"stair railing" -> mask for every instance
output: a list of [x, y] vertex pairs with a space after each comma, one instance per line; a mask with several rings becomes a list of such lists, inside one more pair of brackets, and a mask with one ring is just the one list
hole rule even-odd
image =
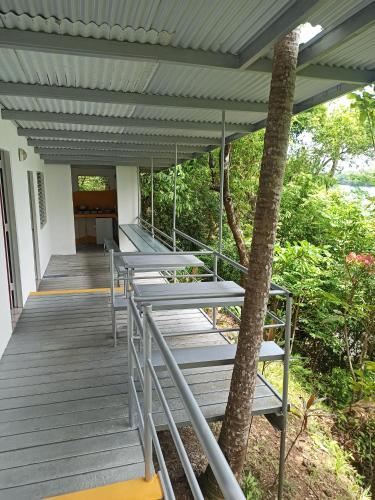
[[[136, 414], [142, 437], [145, 461], [145, 480], [150, 481], [154, 473], [153, 454], [154, 450], [160, 469], [160, 475], [166, 500], [175, 498], [168, 471], [157, 434], [155, 420], [153, 394], [156, 393], [163, 413], [189, 484], [192, 493], [195, 499], [204, 500], [201, 489], [177, 428], [173, 415], [156, 369], [153, 365], [152, 358], [153, 346], [157, 347], [164, 361], [166, 368], [184, 406], [185, 411], [203, 449], [225, 499], [232, 500], [245, 500], [244, 495], [212, 432], [193, 395], [185, 378], [153, 317], [151, 305], [142, 305], [142, 315], [139, 309], [140, 305], [135, 302], [133, 292], [130, 292], [128, 299], [128, 345], [129, 387], [129, 424], [134, 427]], [[143, 349], [140, 359], [135, 342], [135, 338], [140, 341]]]

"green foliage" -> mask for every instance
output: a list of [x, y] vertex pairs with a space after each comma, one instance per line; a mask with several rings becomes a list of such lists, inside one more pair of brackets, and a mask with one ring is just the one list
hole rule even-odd
[[88, 176], [82, 175], [78, 175], [78, 191], [104, 191], [109, 189], [109, 182], [108, 177], [102, 176], [86, 175]]
[[249, 472], [247, 472], [244, 476], [242, 487], [246, 500], [262, 500], [263, 496], [262, 491], [256, 478]]
[[373, 84], [360, 91], [348, 95], [352, 101], [352, 109], [359, 110], [359, 116], [360, 120], [366, 131], [368, 135], [371, 139], [374, 150], [375, 150], [375, 85]]
[[[371, 159], [374, 153], [371, 133], [374, 99], [365, 91], [355, 95], [352, 108], [337, 107], [330, 111], [326, 106], [320, 106], [294, 117], [278, 227], [273, 274], [273, 280], [291, 290], [294, 295], [292, 324], [294, 371], [310, 393], [323, 395], [332, 409], [340, 415], [348, 408], [362, 401], [369, 402], [374, 392], [375, 314], [374, 298], [375, 273], [363, 260], [366, 256], [375, 255], [374, 203], [367, 194], [346, 197], [337, 186], [336, 177], [342, 161], [356, 165]], [[219, 196], [213, 185], [213, 177], [218, 175], [219, 153], [218, 149], [212, 153], [216, 164], [212, 173], [209, 167], [207, 154], [177, 168], [177, 227], [186, 233], [212, 246], [217, 247]], [[246, 243], [250, 247], [264, 136], [261, 131], [236, 141], [233, 145], [229, 178], [231, 195]], [[173, 170], [155, 174], [155, 224], [167, 233], [171, 233], [173, 197]], [[355, 428], [351, 453], [369, 482], [371, 469], [368, 449], [365, 444], [371, 424], [362, 425], [355, 414], [346, 420], [345, 428]], [[238, 261], [236, 245], [224, 217], [223, 240], [224, 254]], [[150, 175], [142, 174], [142, 209], [144, 217], [150, 221]], [[239, 273], [226, 263], [219, 263], [219, 274], [226, 279], [239, 281]], [[283, 304], [275, 299], [270, 305], [277, 313], [281, 312]], [[364, 179], [363, 174], [352, 174], [348, 178], [359, 182]], [[186, 249], [193, 247], [180, 240], [179, 245]], [[374, 174], [370, 172], [365, 177], [373, 180]]]
[[338, 181], [342, 184], [346, 184], [354, 186], [362, 187], [366, 187], [375, 186], [375, 169], [370, 171], [362, 172], [353, 172], [342, 174], [338, 176]]

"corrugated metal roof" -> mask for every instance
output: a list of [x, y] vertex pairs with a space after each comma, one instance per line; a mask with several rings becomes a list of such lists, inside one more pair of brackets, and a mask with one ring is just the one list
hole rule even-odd
[[[125, 133], [132, 134], [173, 136], [190, 137], [209, 137], [214, 138], [220, 137], [220, 132], [192, 130], [167, 129], [163, 128], [149, 128], [102, 126], [95, 125], [73, 124], [46, 122], [31, 121], [17, 121], [23, 128], [42, 129], [52, 129], [57, 131], [62, 130], [97, 132], [111, 132], [120, 134]], [[228, 129], [230, 132], [230, 127]]]
[[[236, 54], [258, 33], [269, 26], [290, 0], [176, 0], [0, 0], [0, 27], [60, 34], [162, 45]], [[121, 92], [213, 99], [224, 99], [241, 102], [268, 102], [270, 74], [247, 71], [190, 66], [160, 62], [131, 61], [6, 49], [0, 49], [0, 81], [111, 90]], [[1, 96], [0, 104], [9, 109], [29, 110], [162, 120], [176, 120], [221, 123], [221, 111], [216, 109], [203, 109], [95, 103], [50, 99]], [[317, 60], [319, 64], [367, 69], [374, 67], [375, 39], [372, 28], [353, 37]], [[82, 125], [56, 124], [49, 122], [21, 121], [19, 125], [29, 128], [46, 128], [58, 130], [131, 133], [199, 137], [218, 137], [219, 133], [177, 129]], [[314, 24], [321, 24], [325, 30], [347, 18], [356, 10], [370, 3], [370, 0], [328, 0], [320, 3], [307, 20]], [[300, 103], [337, 86], [337, 80], [297, 77], [295, 102]], [[265, 113], [238, 111], [227, 111], [226, 120], [233, 123], [254, 124], [264, 121]], [[228, 124], [227, 133], [232, 133]]]
[[326, 55], [320, 58], [320, 63], [335, 66], [339, 66], [364, 69], [370, 69], [374, 68], [375, 64], [374, 58], [375, 54], [375, 38], [374, 29], [371, 27], [357, 36], [345, 42], [335, 49], [331, 51]]
[[207, 50], [228, 53], [237, 53], [249, 39], [257, 33], [260, 27], [267, 26], [290, 0], [230, 0], [201, 1], [197, 0], [140, 0], [136, 1], [122, 0], [45, 0], [0, 0], [0, 12], [5, 13], [1, 17], [4, 26], [22, 29], [121, 40], [167, 44], [180, 47]]
[[313, 25], [322, 25], [323, 30], [327, 30], [347, 19], [360, 8], [370, 4], [374, 0], [341, 0], [337, 1], [333, 0], [324, 0], [326, 1], [321, 1], [317, 9], [312, 11], [307, 20], [309, 22]]

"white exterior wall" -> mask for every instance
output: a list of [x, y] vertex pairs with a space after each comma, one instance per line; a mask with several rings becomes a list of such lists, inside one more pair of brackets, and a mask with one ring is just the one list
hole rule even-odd
[[[120, 166], [116, 166], [117, 192], [118, 220], [118, 225], [125, 224], [133, 224], [137, 223], [138, 209], [138, 198], [139, 194], [138, 181], [138, 167]], [[119, 244], [121, 251], [136, 251], [136, 249], [124, 234], [119, 229]]]
[[72, 193], [72, 184], [71, 169], [70, 165], [52, 165], [48, 164], [45, 169], [47, 202], [48, 210], [48, 219], [50, 226], [51, 250], [51, 254], [56, 254], [63, 255], [76, 253], [74, 218], [74, 213]]
[[[28, 146], [26, 138], [18, 136], [15, 126], [12, 122], [0, 119], [0, 149], [9, 153], [12, 191], [13, 195], [19, 259], [20, 290], [19, 294], [24, 305], [30, 292], [35, 290], [36, 286], [35, 279], [33, 246], [27, 172], [33, 170], [38, 232], [39, 256], [41, 274], [43, 275], [52, 253], [75, 253], [74, 225], [70, 166], [45, 166], [43, 161], [34, 153], [33, 148]], [[9, 340], [12, 331], [7, 279], [4, 242], [1, 233], [0, 238], [0, 358]], [[40, 229], [36, 175], [38, 171], [43, 172], [45, 180], [47, 223]], [[20, 161], [18, 155], [19, 147], [26, 151], [27, 157], [24, 161]]]
[[[16, 128], [13, 123], [0, 119], [0, 149], [9, 153], [10, 158], [11, 180], [13, 194], [20, 269], [21, 293], [22, 300], [24, 304], [30, 292], [36, 289], [35, 279], [33, 245], [32, 237], [30, 211], [27, 171], [40, 171], [45, 173], [44, 164], [28, 145], [26, 139], [17, 135]], [[4, 242], [1, 235], [0, 240], [0, 357], [11, 335], [11, 326], [4, 246]], [[43, 273], [48, 263], [50, 256], [50, 245], [49, 222], [41, 229], [38, 222], [39, 256], [41, 272]], [[23, 161], [19, 161], [18, 152], [19, 147], [27, 152], [27, 158]], [[38, 211], [38, 200], [36, 188], [36, 177], [34, 174], [34, 182], [36, 206]]]

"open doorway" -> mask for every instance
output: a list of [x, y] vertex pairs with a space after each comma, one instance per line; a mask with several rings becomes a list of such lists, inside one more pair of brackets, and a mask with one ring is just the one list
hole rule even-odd
[[74, 210], [75, 230], [76, 243], [77, 251], [83, 250], [85, 251], [89, 250], [102, 249], [103, 245], [105, 239], [109, 239], [118, 240], [117, 229], [117, 206], [116, 173], [115, 167], [107, 166], [73, 166], [71, 167], [72, 177], [73, 199]]
[[38, 288], [41, 279], [41, 275], [39, 253], [39, 247], [38, 232], [37, 221], [36, 204], [35, 197], [34, 174], [31, 170], [27, 172], [28, 180], [29, 202], [30, 208], [30, 212], [32, 235], [33, 248], [34, 266], [36, 288]]
[[6, 263], [6, 272], [8, 287], [9, 300], [13, 326], [14, 327], [22, 309], [22, 300], [19, 271], [19, 263], [17, 239], [15, 220], [13, 194], [8, 152], [0, 151], [0, 213], [1, 231], [4, 244]]

